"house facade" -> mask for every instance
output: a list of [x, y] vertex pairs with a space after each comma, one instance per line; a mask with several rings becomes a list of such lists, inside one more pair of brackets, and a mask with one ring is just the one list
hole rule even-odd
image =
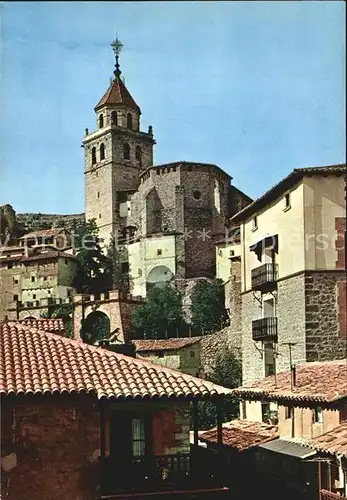
[[241, 267], [243, 382], [262, 378], [273, 373], [289, 369], [290, 365], [307, 361], [329, 360], [345, 356], [347, 327], [346, 320], [346, 278], [344, 252], [345, 202], [345, 165], [296, 169], [266, 193], [232, 218], [233, 223], [241, 228]]
[[136, 347], [136, 356], [140, 359], [144, 359], [167, 367], [172, 368], [191, 375], [198, 377], [202, 375], [201, 358], [201, 337], [192, 337], [190, 338], [174, 338], [159, 340], [133, 340]]
[[[339, 446], [347, 439], [346, 427], [347, 415], [347, 366], [346, 359], [322, 362], [312, 362], [299, 365], [290, 371], [286, 371], [253, 382], [249, 382], [238, 388], [233, 390], [234, 394], [241, 398], [241, 418], [257, 422], [265, 421], [270, 417], [278, 422], [278, 438], [257, 446], [257, 470], [260, 475], [267, 478], [272, 488], [282, 485], [290, 490], [296, 490], [303, 499], [313, 500], [322, 498], [320, 490], [330, 491], [332, 495], [325, 498], [334, 498], [334, 494], [343, 494], [345, 499], [347, 473], [342, 459], [333, 470], [317, 451], [322, 440], [322, 449], [328, 453], [328, 444], [335, 434], [340, 434]], [[334, 445], [329, 452], [334, 455]], [[334, 482], [338, 475], [339, 483]]]
[[[75, 500], [79, 498], [87, 499], [136, 498], [153, 495], [157, 498], [166, 498], [169, 491], [176, 497], [186, 498], [194, 494], [204, 497], [217, 498], [228, 491], [211, 471], [201, 476], [201, 465], [195, 452], [198, 438], [196, 406], [198, 400], [205, 399], [216, 402], [220, 442], [222, 438], [221, 400], [230, 395], [230, 390], [173, 370], [49, 333], [41, 329], [44, 325], [29, 326], [10, 321], [1, 325], [0, 351], [1, 437], [2, 493], [9, 499]], [[189, 419], [191, 408], [193, 412], [195, 446], [191, 446], [189, 438]]]
[[77, 271], [77, 262], [75, 257], [68, 253], [56, 250], [51, 246], [34, 249], [23, 247], [8, 247], [3, 250], [0, 257], [0, 320], [7, 316], [11, 319], [22, 317], [20, 310], [25, 310], [25, 316], [37, 316], [33, 311], [42, 301], [59, 300], [66, 300], [72, 295], [75, 276]]

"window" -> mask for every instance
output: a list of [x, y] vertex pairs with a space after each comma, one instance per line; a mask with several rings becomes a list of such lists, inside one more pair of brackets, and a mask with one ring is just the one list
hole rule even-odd
[[68, 266], [68, 260], [66, 258], [64, 262], [66, 266], [67, 264]]
[[142, 155], [142, 151], [140, 146], [136, 146], [135, 152], [135, 156], [136, 160], [141, 161]]
[[190, 358], [195, 358], [195, 351], [190, 351]]
[[94, 165], [96, 162], [96, 149], [94, 146], [92, 149], [92, 164]]
[[44, 276], [43, 279], [45, 281], [47, 281], [47, 276]]
[[198, 190], [194, 190], [193, 195], [194, 199], [196, 200], [200, 200], [201, 198], [201, 192]]
[[142, 270], [140, 269], [138, 269], [138, 275], [139, 277], [142, 276]]
[[14, 295], [13, 296], [13, 301], [17, 302], [19, 298], [20, 297], [16, 294]]
[[156, 351], [155, 353], [156, 357], [163, 358], [164, 356], [164, 352], [162, 351]]
[[104, 124], [104, 119], [103, 114], [100, 114], [99, 119], [99, 128], [103, 128]]
[[124, 262], [122, 263], [121, 264], [121, 273], [125, 273], [129, 272], [129, 264], [128, 262]]
[[31, 278], [31, 282], [35, 282], [35, 278], [33, 275]]
[[14, 278], [13, 282], [15, 283], [13, 284], [18, 284], [19, 280], [15, 278]]
[[123, 148], [123, 155], [124, 159], [129, 160], [130, 160], [130, 147], [128, 143], [124, 143]]
[[33, 300], [37, 299], [36, 298], [36, 294], [33, 294]]
[[143, 419], [134, 418], [136, 419], [132, 419], [132, 452], [134, 457], [144, 456], [146, 452], [146, 442], [145, 425]]
[[252, 222], [252, 229], [255, 230], [259, 227], [258, 226], [257, 216], [254, 216]]
[[262, 402], [261, 405], [262, 417], [262, 421], [264, 422], [268, 420], [270, 411], [270, 403], [268, 402]]
[[312, 413], [312, 417], [313, 423], [323, 423], [323, 411], [321, 407], [317, 407], [313, 409]]
[[103, 143], [101, 143], [100, 148], [100, 161], [105, 159], [105, 147]]
[[292, 406], [285, 406], [285, 419], [292, 419], [294, 416], [294, 407]]
[[112, 111], [111, 116], [111, 123], [114, 125], [118, 125], [118, 116], [116, 111]]
[[133, 127], [133, 122], [132, 115], [133, 114], [129, 113], [127, 115], [127, 128], [132, 129]]
[[157, 249], [157, 256], [163, 255], [162, 254], [162, 249]]
[[100, 192], [97, 192], [97, 197], [99, 200], [100, 196]]
[[12, 269], [13, 265], [13, 263], [8, 263], [7, 265], [7, 269]]
[[99, 218], [101, 218], [101, 213], [99, 213]]
[[285, 196], [285, 209], [289, 209], [291, 205], [290, 204], [290, 193], [287, 193]]

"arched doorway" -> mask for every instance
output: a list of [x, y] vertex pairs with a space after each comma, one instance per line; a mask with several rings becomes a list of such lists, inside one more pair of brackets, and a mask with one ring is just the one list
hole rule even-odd
[[157, 266], [151, 270], [147, 276], [146, 285], [147, 292], [156, 286], [157, 287], [164, 286], [172, 280], [173, 276], [172, 271], [168, 267], [164, 266]]
[[110, 332], [110, 320], [108, 316], [104, 313], [100, 311], [94, 311], [87, 316], [82, 322], [81, 330], [80, 335], [84, 342], [90, 344], [94, 344], [98, 341], [105, 338], [109, 338]]

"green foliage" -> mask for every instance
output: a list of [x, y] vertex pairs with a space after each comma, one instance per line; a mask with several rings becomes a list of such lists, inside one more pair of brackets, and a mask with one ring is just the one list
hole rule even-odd
[[105, 255], [102, 251], [98, 241], [98, 229], [94, 218], [83, 223], [76, 231], [74, 242], [78, 264], [78, 269], [74, 285], [78, 293], [102, 293], [108, 291], [112, 286], [112, 280], [113, 266], [112, 261], [109, 256]]
[[156, 286], [150, 290], [145, 304], [141, 307], [135, 310], [132, 316], [132, 324], [138, 332], [141, 332], [144, 338], [153, 339], [161, 339], [169, 337], [177, 336], [177, 331], [183, 322], [182, 301], [181, 294], [174, 288], [171, 285], [167, 284], [160, 287]]
[[202, 281], [197, 283], [193, 289], [191, 298], [192, 302], [191, 306], [192, 322], [193, 328], [198, 331], [205, 333], [213, 333], [223, 328], [227, 323], [227, 314], [225, 308], [224, 286], [222, 280], [215, 280], [214, 282]]
[[63, 305], [51, 306], [50, 305], [48, 313], [41, 314], [42, 317], [51, 318], [59, 318], [63, 320], [63, 322], [65, 333], [65, 337], [73, 338], [73, 304], [61, 304]]
[[[233, 354], [233, 353], [227, 350], [217, 358], [214, 370], [211, 376], [206, 379], [216, 384], [229, 388], [235, 388], [241, 384], [241, 363]], [[209, 401], [202, 401], [198, 403], [198, 423], [199, 429], [203, 430], [208, 429], [216, 425], [216, 409], [215, 404]], [[225, 422], [238, 417], [239, 409], [238, 402], [233, 399], [225, 399], [222, 409], [223, 417], [223, 421]]]

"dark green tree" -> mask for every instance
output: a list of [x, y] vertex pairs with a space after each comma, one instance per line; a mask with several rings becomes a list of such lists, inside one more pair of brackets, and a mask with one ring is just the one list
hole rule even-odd
[[109, 257], [102, 252], [98, 239], [98, 229], [94, 218], [83, 223], [76, 231], [74, 237], [74, 243], [78, 264], [78, 268], [74, 285], [78, 293], [102, 293], [107, 291], [111, 288], [110, 284], [112, 271]]
[[[241, 378], [242, 374], [241, 369], [241, 361], [229, 350], [227, 350], [217, 358], [213, 372], [207, 379], [208, 380], [216, 384], [229, 388], [234, 388], [241, 385]], [[208, 429], [216, 425], [216, 409], [215, 404], [209, 401], [202, 401], [198, 403], [198, 423], [199, 429], [203, 430]], [[236, 399], [228, 399], [226, 398], [222, 406], [223, 420], [225, 422], [238, 417], [239, 413], [239, 407]]]
[[73, 304], [62, 304], [55, 306], [50, 306], [48, 313], [43, 313], [40, 317], [47, 318], [59, 318], [63, 320], [65, 334], [64, 336], [69, 338], [73, 338]]
[[191, 304], [192, 325], [195, 331], [206, 333], [213, 333], [223, 328], [227, 323], [228, 317], [225, 308], [224, 286], [222, 280], [216, 280], [211, 283], [205, 280], [196, 284], [192, 292], [191, 299], [192, 303]]
[[146, 303], [141, 307], [135, 310], [132, 316], [132, 325], [135, 329], [137, 333], [141, 333], [145, 338], [152, 339], [161, 339], [176, 336], [179, 329], [183, 322], [182, 299], [181, 294], [173, 287], [169, 284], [161, 286], [155, 286], [149, 291]]
[[94, 311], [85, 318], [82, 323], [80, 334], [83, 341], [89, 344], [95, 344], [96, 341], [106, 338], [109, 338], [110, 332], [110, 321], [107, 315], [99, 311]]

